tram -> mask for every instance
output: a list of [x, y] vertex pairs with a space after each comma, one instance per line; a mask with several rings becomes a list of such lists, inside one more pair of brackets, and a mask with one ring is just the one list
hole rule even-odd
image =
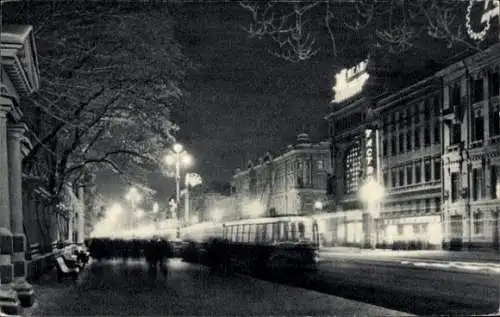
[[315, 220], [310, 217], [298, 216], [280, 216], [272, 217], [240, 220], [221, 223], [205, 223], [183, 228], [181, 232], [181, 238], [190, 243], [184, 257], [192, 262], [194, 257], [198, 257], [198, 261], [203, 262], [203, 258], [206, 253], [210, 240], [216, 239], [223, 240], [229, 252], [231, 267], [250, 272], [256, 272], [268, 270], [281, 270], [290, 269], [306, 271], [313, 271], [317, 269], [319, 239], [318, 226]]

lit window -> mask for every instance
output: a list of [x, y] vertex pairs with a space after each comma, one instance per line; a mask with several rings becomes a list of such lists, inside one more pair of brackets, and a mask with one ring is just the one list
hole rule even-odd
[[349, 150], [346, 155], [344, 161], [345, 170], [344, 181], [345, 186], [344, 190], [345, 194], [352, 194], [358, 192], [359, 182], [359, 176], [361, 164], [360, 151], [359, 143], [355, 143]]

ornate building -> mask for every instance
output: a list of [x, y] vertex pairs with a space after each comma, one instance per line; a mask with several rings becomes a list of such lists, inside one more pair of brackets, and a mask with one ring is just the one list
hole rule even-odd
[[21, 98], [30, 94], [37, 90], [39, 85], [39, 75], [37, 55], [32, 26], [14, 25], [2, 25], [0, 42], [1, 50], [0, 73], [0, 168], [1, 174], [0, 179], [0, 254], [0, 275], [1, 283], [7, 286], [0, 289], [0, 305], [4, 313], [19, 314], [19, 302], [24, 306], [32, 306], [34, 297], [32, 287], [26, 280], [27, 274], [26, 255], [26, 237], [24, 231], [24, 222], [22, 184], [22, 160], [25, 154], [29, 151], [31, 144], [24, 134], [27, 129], [23, 121], [23, 114], [21, 110]]
[[446, 246], [459, 249], [465, 246], [472, 248], [499, 248], [500, 180], [500, 45], [497, 44], [484, 51], [467, 58], [440, 71], [436, 75], [443, 83], [443, 110], [442, 114], [443, 130], [443, 203], [442, 208], [444, 223], [444, 241]]
[[236, 212], [242, 217], [309, 214], [320, 213], [327, 201], [325, 184], [331, 168], [329, 142], [312, 143], [306, 133], [298, 135], [297, 144], [289, 146], [275, 157], [268, 153], [264, 158], [259, 159], [258, 164], [254, 165], [250, 161], [245, 171], [238, 170], [233, 176], [234, 195], [236, 195], [237, 205]]

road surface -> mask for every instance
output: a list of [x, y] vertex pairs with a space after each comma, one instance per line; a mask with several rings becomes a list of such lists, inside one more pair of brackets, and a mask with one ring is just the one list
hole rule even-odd
[[469, 315], [474, 314], [488, 314], [498, 311], [500, 294], [500, 273], [490, 269], [477, 270], [466, 267], [455, 266], [435, 265], [428, 259], [418, 259], [370, 256], [351, 255], [347, 254], [340, 256], [322, 256], [317, 274], [307, 274], [305, 278], [289, 274], [267, 278], [287, 284], [298, 286], [369, 303], [418, 315], [443, 314]]
[[84, 271], [76, 284], [70, 280], [59, 284], [52, 280], [46, 280], [34, 286], [38, 299], [34, 307], [23, 312], [24, 316], [162, 316], [170, 315], [177, 316], [293, 316], [405, 316], [402, 312], [395, 311], [367, 304], [304, 289], [260, 280], [241, 275], [223, 276], [210, 274], [207, 268], [173, 259], [169, 264], [169, 272], [167, 276], [159, 275], [149, 275], [145, 263], [138, 261], [126, 263], [118, 261], [110, 261], [92, 264]]

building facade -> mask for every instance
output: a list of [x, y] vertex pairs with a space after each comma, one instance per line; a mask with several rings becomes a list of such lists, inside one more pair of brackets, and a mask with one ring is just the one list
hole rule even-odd
[[325, 207], [327, 200], [325, 183], [330, 173], [331, 160], [328, 142], [312, 143], [309, 139], [308, 135], [303, 133], [298, 136], [296, 144], [288, 146], [285, 150], [275, 157], [269, 153], [256, 164], [250, 161], [245, 171], [237, 170], [233, 177], [234, 194], [237, 202], [236, 212], [243, 218], [248, 217], [309, 214], [320, 213]]
[[442, 115], [443, 129], [443, 201], [442, 208], [444, 224], [444, 245], [455, 249], [468, 248], [490, 248], [498, 249], [499, 243], [500, 183], [499, 184], [500, 166], [500, 45], [497, 44], [484, 51], [465, 59], [442, 70], [435, 75], [442, 81], [443, 92], [443, 111]]
[[441, 150], [441, 123], [440, 119], [441, 101], [441, 91], [439, 82], [434, 77], [430, 77], [386, 97], [376, 100], [374, 124], [380, 132], [381, 153], [379, 153], [381, 166], [381, 182], [385, 189], [385, 195], [381, 208], [381, 212], [377, 221], [377, 241], [379, 245], [412, 244], [419, 245], [424, 248], [437, 248], [441, 246], [442, 235], [440, 209], [441, 205], [441, 181], [442, 177]]

